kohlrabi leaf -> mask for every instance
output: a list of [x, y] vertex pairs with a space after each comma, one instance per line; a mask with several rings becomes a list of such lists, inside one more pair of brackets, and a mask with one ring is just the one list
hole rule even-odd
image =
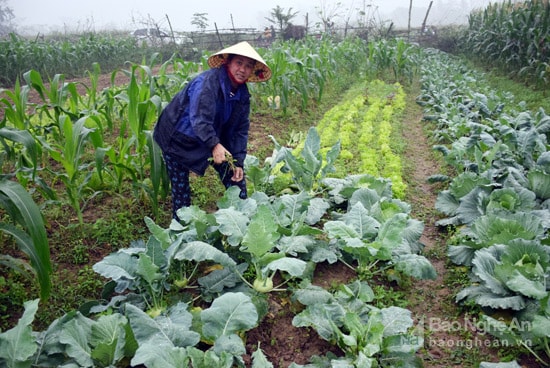
[[232, 269], [226, 268], [215, 270], [197, 280], [202, 289], [204, 294], [217, 295], [227, 288], [232, 288], [242, 281], [242, 280], [237, 273], [243, 274], [248, 267], [248, 263], [242, 263]]
[[117, 292], [121, 292], [125, 290], [119, 288], [119, 281], [124, 280], [135, 280], [137, 274], [136, 271], [138, 267], [137, 261], [137, 257], [129, 253], [122, 250], [121, 250], [106, 256], [100, 261], [93, 265], [93, 270], [97, 273], [106, 278], [117, 282]]
[[305, 218], [305, 222], [309, 225], [313, 225], [317, 224], [326, 213], [326, 211], [331, 207], [327, 200], [319, 197], [314, 197], [309, 201], [309, 205], [307, 209], [307, 214]]
[[364, 303], [368, 303], [372, 302], [375, 298], [374, 292], [370, 286], [364, 281], [356, 280], [349, 284], [340, 285], [334, 295], [338, 301], [343, 302], [350, 303], [354, 302], [358, 300]]
[[424, 367], [423, 363], [420, 357], [416, 356], [416, 352], [424, 346], [424, 340], [422, 336], [409, 335], [405, 334], [390, 336], [383, 339], [382, 350], [383, 355], [379, 360], [396, 361], [400, 362], [398, 366], [404, 367], [419, 368]]
[[236, 262], [226, 253], [207, 243], [200, 241], [194, 241], [187, 243], [183, 243], [179, 246], [178, 250], [174, 252], [173, 258], [182, 261], [184, 260], [197, 262], [210, 261], [220, 264], [225, 267], [232, 268], [236, 267]]
[[180, 208], [177, 212], [178, 218], [185, 224], [187, 224], [195, 229], [198, 238], [202, 239], [207, 232], [208, 228], [215, 225], [216, 223], [215, 217], [193, 204], [192, 206]]
[[218, 200], [217, 204], [219, 209], [228, 209], [232, 208], [244, 214], [249, 217], [256, 211], [256, 201], [250, 198], [244, 199], [240, 199], [240, 188], [237, 186], [230, 186], [224, 193], [223, 197]]
[[217, 222], [219, 225], [219, 230], [223, 235], [227, 236], [227, 242], [232, 246], [238, 246], [242, 241], [247, 231], [247, 229], [249, 218], [248, 216], [232, 208], [220, 209], [214, 214]]
[[139, 347], [131, 361], [132, 366], [158, 367], [169, 368], [176, 368], [187, 367], [189, 364], [189, 358], [186, 349], [181, 347], [157, 345], [149, 343]]
[[393, 250], [401, 245], [403, 240], [402, 236], [403, 232], [407, 225], [408, 215], [401, 213], [394, 216], [384, 223], [381, 226], [377, 236], [376, 241], [382, 245], [377, 254], [377, 258], [383, 260], [387, 260], [391, 259]]
[[168, 248], [168, 247], [172, 242], [171, 234], [169, 229], [165, 229], [155, 223], [150, 217], [146, 216], [144, 219], [145, 224], [152, 235], [162, 244], [164, 249]]
[[151, 345], [156, 346], [158, 351], [165, 348], [195, 346], [200, 340], [200, 334], [191, 330], [192, 321], [192, 317], [191, 313], [187, 311], [187, 304], [183, 303], [178, 303], [170, 308], [165, 316], [164, 314], [153, 319], [142, 310], [130, 304], [125, 304], [126, 315], [130, 323], [135, 338], [139, 345], [138, 352], [146, 346]]
[[368, 211], [365, 208], [362, 203], [358, 202], [352, 206], [348, 212], [341, 216], [341, 221], [345, 221], [346, 225], [351, 226], [358, 235], [359, 239], [370, 240], [375, 238], [378, 233], [379, 228], [380, 224], [376, 219], [369, 215]]
[[296, 290], [294, 294], [298, 301], [302, 304], [307, 306], [314, 304], [325, 304], [330, 302], [334, 300], [333, 296], [330, 292], [323, 288], [319, 286], [310, 284], [303, 288]]
[[277, 259], [271, 262], [265, 266], [265, 269], [272, 271], [283, 271], [287, 273], [293, 277], [298, 277], [302, 276], [306, 268], [307, 264], [306, 262], [300, 259], [288, 257], [282, 257], [284, 258]]
[[394, 216], [398, 214], [409, 214], [411, 210], [411, 205], [398, 199], [390, 198], [380, 198], [382, 199], [373, 205], [369, 212], [371, 216], [378, 220], [381, 224], [385, 222]]
[[373, 206], [380, 201], [381, 197], [380, 193], [375, 190], [371, 188], [360, 188], [355, 190], [349, 201], [348, 210], [354, 206], [358, 203], [361, 203], [366, 210], [370, 211]]
[[258, 347], [252, 354], [252, 367], [250, 368], [273, 368], [273, 364], [267, 360], [267, 359], [260, 347], [260, 343], [258, 341]]
[[324, 229], [327, 233], [329, 237], [336, 239], [348, 239], [350, 238], [361, 239], [359, 232], [350, 225], [348, 225], [343, 221], [327, 221], [324, 225]]
[[269, 208], [264, 205], [260, 205], [257, 212], [250, 221], [247, 231], [243, 238], [242, 243], [244, 247], [244, 250], [252, 254], [257, 258], [258, 258], [271, 251], [274, 247], [280, 235], [277, 231], [278, 227]]
[[92, 320], [77, 313], [76, 317], [65, 323], [59, 335], [59, 342], [65, 346], [65, 353], [79, 364], [79, 366], [93, 366], [93, 360], [91, 356], [91, 347], [89, 343], [91, 335], [91, 327], [95, 322]]
[[342, 325], [345, 314], [344, 308], [338, 304], [332, 303], [323, 304], [321, 303], [316, 303], [309, 306], [293, 318], [292, 323], [294, 327], [313, 327], [322, 338], [328, 341], [331, 341], [337, 337], [339, 331], [338, 326]]
[[[221, 368], [232, 368], [234, 365], [234, 359], [233, 355], [226, 352], [222, 352], [221, 354], [218, 354], [211, 349], [205, 351], [192, 347], [187, 349], [188, 354], [191, 359], [191, 364], [193, 368], [214, 368], [212, 367]], [[179, 367], [183, 367], [181, 364]]]
[[246, 350], [243, 339], [237, 334], [233, 333], [228, 335], [222, 335], [217, 338], [212, 349], [217, 355], [221, 355], [223, 353], [228, 353], [240, 360], [242, 355], [246, 354]]
[[392, 306], [393, 307], [384, 308], [380, 310], [381, 315], [384, 326], [384, 337], [407, 333], [406, 332], [413, 326], [413, 321], [411, 317], [411, 311], [403, 308]]
[[31, 367], [32, 363], [30, 359], [37, 350], [38, 346], [36, 341], [32, 334], [32, 323], [38, 308], [39, 299], [24, 302], [24, 311], [16, 326], [9, 330], [0, 333], [0, 356], [4, 359], [0, 359], [0, 363], [4, 363], [8, 367]]
[[93, 348], [91, 355], [94, 361], [98, 365], [106, 367], [111, 366], [116, 366], [119, 361], [125, 356], [126, 342], [126, 327], [128, 323], [127, 319], [119, 313], [109, 315], [102, 315], [98, 318], [96, 323], [92, 324], [91, 331], [90, 343]]
[[223, 335], [228, 335], [243, 331], [246, 331], [256, 326], [258, 319], [258, 315], [257, 310], [249, 296], [240, 292], [236, 293], [230, 292], [222, 295], [214, 300], [211, 306], [207, 309], [202, 311], [200, 316], [203, 324], [203, 335], [209, 339], [214, 340]]
[[297, 236], [282, 236], [276, 246], [279, 251], [285, 254], [296, 256], [302, 253], [309, 253], [309, 247], [313, 247], [315, 244], [315, 240], [313, 237], [306, 235], [299, 235]]
[[436, 279], [437, 275], [435, 269], [429, 260], [423, 256], [415, 254], [403, 254], [394, 257], [392, 261], [394, 262], [396, 270], [406, 275], [413, 277], [417, 279]]
[[277, 221], [282, 225], [286, 227], [293, 223], [299, 223], [304, 222], [308, 214], [308, 207], [312, 198], [310, 194], [306, 191], [302, 191], [295, 194], [285, 194], [281, 196], [274, 201], [274, 207], [278, 207], [277, 216]]
[[306, 172], [312, 176], [314, 179], [319, 172], [321, 168], [322, 162], [322, 157], [319, 151], [321, 147], [320, 142], [320, 137], [316, 128], [314, 127], [310, 127], [307, 134], [301, 154], [305, 161], [304, 168]]
[[146, 253], [142, 253], [139, 255], [138, 266], [136, 270], [136, 274], [138, 275], [150, 285], [152, 285], [156, 282], [160, 281], [163, 277], [163, 274], [159, 272], [159, 267], [153, 263], [152, 259]]

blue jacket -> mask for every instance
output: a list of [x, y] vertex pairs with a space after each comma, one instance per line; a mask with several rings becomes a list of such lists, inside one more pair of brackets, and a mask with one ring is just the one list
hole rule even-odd
[[246, 84], [241, 85], [234, 94], [230, 94], [231, 90], [230, 80], [225, 67], [208, 69], [197, 76], [181, 90], [163, 110], [155, 126], [153, 136], [155, 141], [164, 152], [175, 158], [188, 169], [202, 176], [210, 163], [208, 159], [212, 156], [212, 149], [216, 144], [220, 143], [232, 154], [237, 166], [243, 167], [247, 151], [250, 107], [250, 94]]

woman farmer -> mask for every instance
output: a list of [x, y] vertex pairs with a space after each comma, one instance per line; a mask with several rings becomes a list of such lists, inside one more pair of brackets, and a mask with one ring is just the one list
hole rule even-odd
[[226, 188], [236, 185], [240, 188], [240, 198], [247, 198], [246, 183], [243, 168], [247, 150], [250, 107], [250, 95], [246, 82], [262, 82], [271, 78], [271, 70], [259, 54], [246, 42], [241, 42], [215, 53], [207, 59], [211, 68], [198, 75], [181, 90], [163, 110], [154, 129], [154, 139], [162, 150], [163, 156], [171, 182], [172, 204], [172, 217], [177, 220], [176, 210], [191, 204], [191, 193], [189, 181], [190, 171], [202, 176], [210, 163], [216, 169], [222, 182]]

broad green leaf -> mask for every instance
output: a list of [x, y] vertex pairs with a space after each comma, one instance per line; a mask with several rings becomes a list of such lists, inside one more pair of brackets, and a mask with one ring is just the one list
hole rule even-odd
[[242, 338], [237, 335], [238, 334], [233, 333], [228, 335], [222, 335], [217, 338], [212, 349], [218, 356], [225, 352], [230, 354], [236, 357], [240, 357], [246, 353], [246, 349]]
[[248, 263], [243, 263], [238, 265], [237, 265], [235, 269], [225, 268], [219, 270], [215, 270], [206, 275], [201, 277], [197, 280], [200, 286], [204, 289], [203, 293], [206, 295], [210, 294], [218, 296], [225, 288], [232, 288], [242, 281], [238, 274], [243, 274], [248, 268]]
[[[119, 284], [121, 281], [132, 280], [136, 279], [138, 265], [136, 257], [129, 253], [119, 250], [118, 252], [110, 254], [97, 263], [93, 265], [93, 270], [99, 274], [106, 278], [111, 279]], [[118, 292], [122, 292], [124, 290], [117, 290]]]
[[35, 315], [38, 309], [39, 299], [24, 302], [24, 311], [16, 326], [11, 329], [4, 332], [0, 333], [0, 355], [7, 367], [31, 367], [32, 363], [30, 359], [38, 349], [38, 344], [32, 334], [32, 324]]
[[342, 325], [346, 311], [344, 309], [341, 305], [333, 303], [324, 304], [318, 303], [310, 305], [304, 310], [295, 316], [292, 321], [293, 326], [298, 327], [311, 327], [315, 329], [319, 335], [319, 336], [328, 341], [331, 341], [337, 338], [338, 334], [341, 333], [338, 326]]
[[[418, 365], [419, 362], [416, 362], [417, 357], [413, 355], [424, 346], [424, 341], [423, 337], [403, 334], [387, 336], [383, 342], [383, 351], [388, 360], [395, 354], [395, 357], [401, 365], [396, 365], [399, 367], [403, 366], [414, 367], [421, 367], [424, 365]], [[410, 360], [415, 363], [411, 365], [405, 365], [403, 364], [406, 360]], [[406, 356], [410, 354], [410, 358]]]
[[541, 170], [531, 170], [527, 175], [528, 181], [529, 179], [530, 188], [540, 199], [545, 200], [550, 198], [550, 174], [545, 172]]
[[395, 263], [395, 269], [400, 272], [406, 275], [419, 279], [437, 279], [437, 274], [435, 269], [429, 260], [423, 256], [415, 254], [403, 254], [393, 258], [393, 262]]
[[495, 267], [500, 264], [498, 257], [496, 247], [482, 249], [477, 252], [473, 261], [473, 272], [483, 281], [483, 285], [485, 286], [494, 293], [500, 295], [506, 295], [509, 293], [502, 280], [498, 279], [495, 273]]
[[451, 245], [448, 249], [448, 256], [453, 263], [460, 265], [471, 266], [472, 261], [475, 255], [476, 249], [465, 245]]
[[471, 233], [481, 242], [489, 246], [495, 244], [506, 244], [515, 239], [521, 238], [528, 240], [540, 238], [545, 233], [541, 223], [541, 219], [534, 214], [530, 213], [512, 213], [510, 214], [488, 215], [479, 217], [471, 226]]
[[308, 263], [300, 259], [288, 257], [282, 257], [284, 258], [277, 259], [271, 262], [264, 267], [267, 269], [273, 271], [278, 271], [276, 270], [287, 272], [290, 276], [294, 277], [298, 277], [302, 276]]
[[153, 263], [153, 260], [148, 255], [144, 253], [140, 253], [139, 256], [138, 263], [136, 271], [136, 274], [140, 276], [150, 285], [152, 285], [159, 281], [163, 278], [163, 274], [159, 272], [159, 267]]
[[193, 368], [232, 368], [234, 365], [234, 356], [226, 352], [223, 352], [220, 354], [215, 353], [212, 349], [205, 351], [193, 347], [187, 349]]
[[150, 232], [154, 237], [160, 241], [164, 249], [168, 248], [168, 247], [172, 242], [172, 240], [169, 229], [165, 229], [158, 225], [149, 217], [145, 216], [144, 220], [147, 227]]
[[181, 347], [156, 345], [153, 343], [149, 343], [139, 347], [131, 361], [132, 366], [138, 366], [143, 365], [152, 368], [176, 368], [187, 367], [189, 363], [189, 358], [186, 349]]
[[344, 239], [353, 238], [360, 239], [360, 235], [357, 230], [355, 230], [352, 226], [348, 226], [345, 222], [341, 221], [327, 221], [324, 225], [324, 229], [328, 234], [332, 238], [340, 239]]
[[131, 326], [135, 337], [139, 345], [137, 353], [142, 349], [149, 345], [155, 346], [159, 351], [165, 348], [195, 346], [199, 341], [201, 336], [198, 333], [191, 330], [192, 318], [191, 314], [187, 310], [187, 305], [184, 303], [179, 303], [168, 310], [166, 316], [159, 316], [154, 319], [150, 317], [145, 312], [131, 304], [125, 304], [126, 314]]
[[411, 317], [411, 311], [403, 308], [392, 306], [393, 307], [384, 308], [380, 310], [381, 315], [384, 326], [384, 337], [402, 334], [406, 333], [413, 325], [413, 321]]
[[236, 262], [226, 253], [207, 243], [200, 241], [194, 241], [187, 243], [182, 243], [177, 251], [176, 250], [172, 258], [179, 260], [186, 260], [198, 262], [209, 261], [215, 262], [232, 269], [236, 266]]
[[407, 221], [408, 215], [401, 213], [396, 215], [381, 225], [376, 241], [376, 242], [381, 243], [381, 247], [377, 254], [377, 259], [387, 260], [391, 259], [393, 250], [401, 245], [403, 241], [402, 235], [407, 225]]
[[200, 316], [203, 324], [203, 334], [206, 338], [214, 340], [223, 335], [229, 335], [243, 331], [246, 331], [256, 326], [258, 319], [258, 313], [250, 297], [240, 292], [235, 293], [231, 292], [222, 295], [214, 300], [211, 306], [207, 309], [202, 311]]
[[373, 240], [376, 236], [380, 227], [380, 224], [377, 220], [370, 216], [368, 212], [365, 208], [362, 203], [358, 202], [351, 207], [348, 212], [342, 215], [342, 219], [346, 224], [347, 226], [351, 226], [357, 233], [359, 238], [365, 240]]
[[550, 336], [550, 319], [546, 316], [540, 315], [538, 314], [534, 316], [532, 323], [529, 324], [532, 328], [531, 332], [536, 336], [539, 337], [549, 338]]
[[233, 209], [244, 214], [249, 217], [256, 211], [256, 201], [250, 198], [244, 199], [240, 199], [240, 188], [237, 186], [230, 186], [225, 192], [222, 198], [219, 199], [217, 203], [219, 210], [234, 208]]
[[260, 347], [260, 343], [258, 343], [258, 347], [252, 354], [252, 368], [273, 368], [273, 364], [267, 360], [267, 359]]
[[272, 213], [268, 207], [264, 205], [260, 205], [257, 212], [251, 220], [246, 233], [242, 241], [243, 246], [247, 248], [243, 249], [252, 254], [257, 258], [259, 258], [270, 251], [274, 246], [280, 235], [277, 231], [278, 228], [274, 219]]
[[242, 241], [247, 232], [249, 217], [246, 215], [232, 208], [220, 209], [214, 214], [219, 227], [220, 232], [226, 236], [228, 243], [232, 246], [238, 246]]
[[328, 201], [322, 198], [315, 197], [311, 199], [308, 207], [307, 214], [305, 221], [308, 225], [313, 225], [317, 224], [326, 213], [326, 212], [330, 207]]
[[529, 279], [522, 274], [518, 270], [514, 270], [513, 274], [509, 278], [506, 282], [506, 286], [507, 286], [513, 291], [531, 298], [538, 299], [542, 299], [548, 295], [546, 288], [546, 284], [540, 281], [534, 280]]
[[507, 295], [503, 296], [498, 294], [492, 293], [488, 288], [481, 286], [472, 286], [464, 289], [457, 294], [456, 299], [458, 302], [464, 299], [473, 300], [479, 305], [483, 307], [490, 307], [496, 309], [510, 309], [518, 311], [524, 309], [526, 305], [525, 299], [519, 295]]
[[121, 314], [113, 314], [111, 315], [103, 315], [98, 318], [97, 322], [91, 326], [91, 332], [90, 343], [93, 347], [91, 355], [94, 361], [99, 362], [103, 366], [114, 366], [124, 357], [126, 341], [125, 327], [129, 321]]
[[330, 302], [334, 300], [333, 296], [330, 292], [323, 288], [319, 286], [313, 285], [308, 285], [307, 287], [296, 290], [294, 294], [298, 301], [302, 304], [307, 306], [314, 304], [325, 304]]
[[93, 360], [91, 356], [91, 350], [90, 342], [92, 327], [96, 322], [77, 313], [76, 317], [64, 324], [64, 327], [60, 333], [59, 338], [59, 342], [65, 345], [65, 353], [76, 361], [80, 366], [87, 367], [93, 366]]

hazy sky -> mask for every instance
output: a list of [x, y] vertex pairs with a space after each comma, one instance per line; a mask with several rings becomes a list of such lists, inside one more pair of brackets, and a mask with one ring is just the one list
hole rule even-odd
[[[236, 28], [262, 28], [270, 23], [264, 18], [269, 16], [271, 10], [277, 6], [299, 12], [293, 20], [293, 24], [305, 24], [304, 16], [309, 13], [309, 25], [319, 22], [318, 9], [324, 9], [329, 13], [338, 13], [343, 17], [355, 19], [356, 9], [366, 7], [371, 15], [375, 9], [382, 19], [390, 18], [397, 8], [408, 9], [410, 0], [279, 0], [274, 1], [236, 0], [211, 0], [207, 1], [193, 0], [106, 0], [83, 1], [72, 0], [7, 0], [7, 4], [14, 12], [16, 24], [20, 33], [46, 32], [53, 30], [77, 30], [81, 31], [92, 30], [118, 29], [129, 30], [138, 27], [149, 19], [160, 25], [167, 26], [167, 14], [174, 30], [189, 31], [197, 29], [190, 23], [194, 13], [206, 13], [209, 24], [208, 29], [214, 29], [214, 23], [221, 29], [231, 28], [233, 23]], [[456, 16], [456, 7], [466, 11], [473, 7], [485, 6], [488, 0], [434, 0], [430, 14], [442, 18]], [[416, 9], [416, 18], [422, 19], [431, 0], [413, 0], [413, 9]], [[440, 19], [432, 18], [434, 23], [441, 23]], [[449, 4], [455, 8], [449, 10]]]

